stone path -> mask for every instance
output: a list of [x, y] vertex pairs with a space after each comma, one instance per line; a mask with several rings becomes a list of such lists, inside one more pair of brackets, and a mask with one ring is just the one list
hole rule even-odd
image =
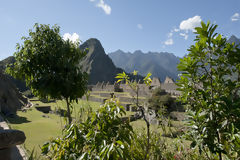
[[[15, 146], [17, 147], [12, 148], [12, 157], [11, 155], [12, 160], [27, 160], [27, 158], [24, 148], [20, 145]], [[0, 130], [5, 129], [3, 130], [10, 129], [8, 125], [1, 116], [0, 114]], [[0, 160], [5, 160], [3, 156], [2, 158], [0, 154]]]

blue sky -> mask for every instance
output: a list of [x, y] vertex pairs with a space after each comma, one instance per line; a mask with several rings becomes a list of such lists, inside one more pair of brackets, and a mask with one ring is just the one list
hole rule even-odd
[[22, 43], [21, 36], [28, 36], [28, 30], [32, 28], [35, 23], [49, 24], [51, 25], [58, 24], [61, 28], [61, 34], [79, 35], [80, 40], [84, 41], [90, 38], [96, 38], [100, 40], [104, 48], [107, 53], [115, 51], [119, 49], [132, 52], [136, 50], [142, 50], [143, 52], [154, 51], [164, 51], [173, 53], [177, 56], [181, 57], [187, 53], [187, 48], [193, 43], [194, 35], [191, 28], [198, 25], [201, 20], [206, 21], [208, 20], [219, 25], [217, 32], [221, 33], [225, 36], [229, 36], [234, 35], [240, 38], [240, 0], [203, 0], [199, 1], [195, 0], [108, 0], [13, 0], [3, 1], [0, 1], [0, 60], [14, 54], [16, 43]]

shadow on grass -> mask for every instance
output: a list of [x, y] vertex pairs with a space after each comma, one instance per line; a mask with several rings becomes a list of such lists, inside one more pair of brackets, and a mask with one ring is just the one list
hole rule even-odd
[[6, 119], [10, 122], [8, 123], [15, 124], [19, 124], [32, 122], [26, 119], [28, 118], [24, 117], [23, 117], [16, 115], [13, 117], [6, 117]]

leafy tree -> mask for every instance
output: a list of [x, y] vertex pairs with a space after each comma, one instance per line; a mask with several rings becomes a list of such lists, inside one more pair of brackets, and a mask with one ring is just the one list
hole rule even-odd
[[171, 112], [172, 110], [172, 106], [175, 105], [175, 99], [168, 93], [164, 90], [159, 87], [160, 88], [156, 88], [153, 92], [152, 95], [148, 100], [150, 108], [156, 111], [157, 113], [160, 110], [164, 111], [165, 109], [167, 112]]
[[[188, 55], [181, 59], [178, 68], [182, 73], [181, 77], [178, 84], [179, 85], [179, 89], [182, 93], [180, 99], [185, 105], [189, 114], [189, 123], [191, 127], [189, 131], [189, 139], [192, 140], [192, 147], [198, 146], [200, 153], [204, 152], [210, 159], [217, 157], [222, 160], [224, 155], [231, 159], [235, 159], [240, 156], [240, 107], [239, 109], [240, 101], [239, 93], [240, 85], [240, 49], [234, 44], [229, 44], [226, 39], [220, 34], [214, 32], [218, 25], [210, 25], [209, 21], [206, 25], [203, 21], [200, 27], [195, 28], [196, 30], [196, 43], [190, 47]], [[214, 153], [212, 158], [208, 153], [208, 149], [212, 153]]]
[[42, 98], [65, 99], [67, 104], [67, 116], [70, 124], [72, 120], [70, 108], [73, 101], [78, 101], [78, 98], [82, 97], [86, 91], [87, 79], [87, 74], [81, 71], [81, 69], [79, 66], [79, 61], [85, 56], [86, 52], [79, 49], [79, 42], [75, 43], [68, 40], [64, 41], [60, 35], [60, 27], [55, 25], [51, 29], [50, 25], [36, 24], [34, 26], [34, 31], [30, 30], [29, 33], [29, 37], [22, 37], [23, 41], [24, 39], [23, 45], [17, 44], [17, 50], [14, 54], [16, 61], [15, 63], [7, 68], [7, 72], [13, 76], [20, 79], [25, 80], [27, 85], [30, 87], [34, 95], [38, 96]]
[[60, 160], [65, 159], [69, 160], [82, 159], [86, 160], [91, 159], [93, 160], [98, 159], [102, 159], [106, 160], [111, 159], [132, 159], [128, 149], [130, 148], [131, 143], [133, 135], [133, 130], [131, 126], [128, 121], [124, 122], [122, 121], [121, 116], [125, 115], [124, 107], [119, 105], [119, 101], [115, 99], [110, 99], [105, 102], [97, 111], [92, 113], [91, 117], [88, 117], [86, 121], [82, 123], [74, 123], [64, 130], [62, 138], [57, 138], [49, 142], [44, 144], [42, 148], [42, 153], [46, 155], [50, 158]]

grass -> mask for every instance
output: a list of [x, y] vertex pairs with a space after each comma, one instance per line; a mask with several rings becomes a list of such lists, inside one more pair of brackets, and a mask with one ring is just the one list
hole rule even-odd
[[[27, 138], [24, 144], [25, 148], [30, 151], [34, 149], [38, 156], [41, 152], [40, 148], [44, 143], [52, 138], [56, 137], [61, 136], [61, 132], [64, 124], [64, 122], [63, 118], [57, 115], [53, 114], [45, 114], [41, 112], [36, 110], [34, 106], [26, 112], [18, 111], [17, 114], [18, 118], [8, 118], [9, 123], [11, 128], [14, 129], [18, 129], [24, 131], [25, 134]], [[81, 100], [80, 99], [79, 104], [74, 103], [73, 105], [73, 109], [72, 116], [78, 115], [78, 112], [80, 112], [81, 106], [85, 107], [89, 105], [95, 110], [99, 107], [100, 103], [94, 102], [89, 102]], [[53, 102], [49, 103], [44, 103], [40, 101], [39, 102], [36, 98], [32, 98], [34, 99], [31, 99], [34, 105], [38, 104], [38, 106], [51, 106], [52, 111], [56, 108], [64, 108], [67, 106], [66, 105], [65, 101], [57, 101], [57, 103]], [[50, 118], [44, 117], [42, 116], [45, 115], [49, 117]]]
[[20, 110], [17, 114], [19, 118], [13, 118], [15, 119], [7, 118], [10, 123], [11, 128], [16, 129], [23, 130], [27, 138], [24, 144], [26, 149], [30, 151], [34, 148], [37, 153], [40, 153], [40, 146], [42, 145], [52, 137], [56, 137], [61, 135], [61, 129], [62, 127], [60, 117], [56, 115], [52, 114], [47, 114], [50, 118], [46, 118], [42, 117], [43, 113], [38, 111], [34, 108], [31, 109], [26, 112], [21, 112]]

